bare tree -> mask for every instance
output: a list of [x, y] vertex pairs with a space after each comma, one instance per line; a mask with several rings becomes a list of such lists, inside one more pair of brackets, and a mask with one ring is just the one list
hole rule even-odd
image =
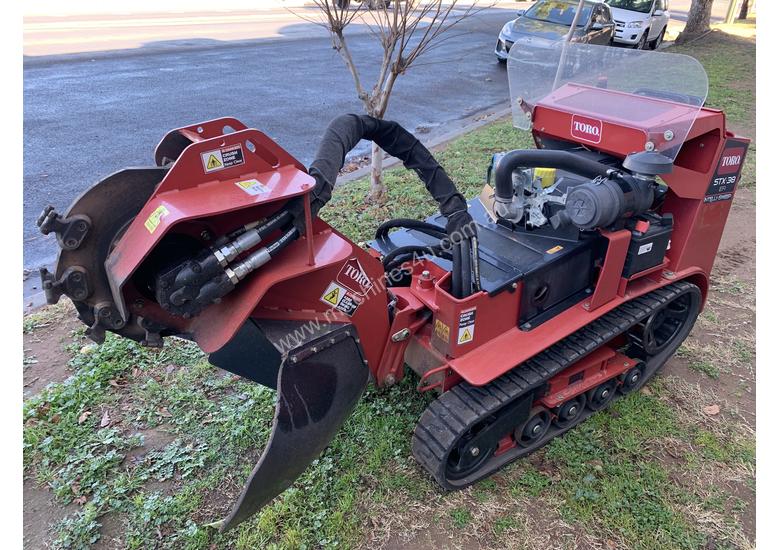
[[701, 35], [710, 30], [710, 25], [711, 13], [714, 0], [692, 0], [685, 28], [676, 39], [676, 43], [682, 43]]
[[753, 10], [754, 0], [743, 0], [737, 19], [742, 20], [747, 19], [749, 13]]
[[[398, 77], [403, 74], [425, 53], [452, 35], [441, 36], [447, 31], [468, 17], [485, 8], [476, 8], [476, 2], [465, 3], [462, 9], [454, 10], [458, 0], [447, 2], [440, 0], [366, 0], [367, 10], [349, 9], [349, 0], [314, 0], [321, 13], [320, 20], [306, 19], [327, 29], [331, 35], [333, 47], [342, 57], [353, 79], [357, 95], [362, 103], [366, 113], [377, 118], [384, 118], [391, 94]], [[364, 84], [365, 80], [357, 67], [344, 30], [359, 17], [383, 48], [376, 78], [369, 89]], [[382, 200], [386, 194], [382, 179], [382, 151], [376, 144], [372, 144], [371, 163], [371, 182], [370, 199]]]

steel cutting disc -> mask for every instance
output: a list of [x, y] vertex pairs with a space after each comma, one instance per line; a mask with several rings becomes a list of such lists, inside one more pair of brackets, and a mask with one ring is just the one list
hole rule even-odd
[[[82, 321], [89, 326], [94, 325], [96, 307], [113, 306], [113, 298], [104, 267], [106, 258], [131, 221], [137, 216], [167, 172], [167, 167], [125, 168], [107, 177], [87, 190], [75, 200], [65, 216], [87, 215], [91, 222], [90, 230], [77, 250], [60, 250], [55, 269], [55, 276], [58, 280], [69, 267], [79, 266], [86, 271], [89, 282], [89, 294], [84, 300], [73, 300]], [[133, 323], [128, 323], [122, 327], [111, 330], [132, 339], [141, 340], [145, 332]]]

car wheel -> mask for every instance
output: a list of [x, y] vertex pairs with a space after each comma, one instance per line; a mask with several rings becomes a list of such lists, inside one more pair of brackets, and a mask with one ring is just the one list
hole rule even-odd
[[665, 35], [666, 29], [666, 27], [664, 27], [659, 34], [657, 38], [653, 41], [652, 40], [651, 46], [650, 46], [652, 50], [656, 50], [661, 44], [663, 41]]
[[648, 37], [649, 31], [646, 31], [642, 36], [636, 47], [636, 49], [641, 50], [645, 50], [647, 47]]

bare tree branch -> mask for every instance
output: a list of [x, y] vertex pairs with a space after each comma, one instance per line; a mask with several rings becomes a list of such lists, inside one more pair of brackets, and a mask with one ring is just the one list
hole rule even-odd
[[[389, 6], [382, 0], [363, 0], [367, 10], [349, 9], [349, 0], [313, 0], [323, 18], [318, 22], [296, 13], [298, 17], [327, 29], [331, 34], [333, 46], [340, 54], [352, 77], [358, 97], [362, 102], [367, 113], [378, 118], [384, 118], [397, 78], [409, 69], [421, 56], [447, 40], [463, 34], [446, 34], [456, 25], [489, 7], [478, 7], [475, 0], [468, 2], [436, 0], [392, 0]], [[382, 47], [375, 81], [369, 92], [363, 86], [360, 72], [349, 48], [344, 31], [356, 19], [366, 26], [369, 33]], [[380, 198], [385, 193], [381, 180], [381, 153], [375, 146], [372, 150], [372, 198]], [[466, 5], [464, 11], [454, 11], [457, 5]]]

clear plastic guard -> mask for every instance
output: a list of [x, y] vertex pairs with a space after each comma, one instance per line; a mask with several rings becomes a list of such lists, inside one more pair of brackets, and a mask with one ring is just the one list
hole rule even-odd
[[557, 41], [545, 41], [535, 38], [517, 40], [509, 52], [507, 66], [514, 126], [530, 130], [534, 107], [542, 105], [620, 125], [643, 129], [656, 150], [672, 159], [676, 157], [707, 97], [708, 77], [698, 60], [686, 55]]

